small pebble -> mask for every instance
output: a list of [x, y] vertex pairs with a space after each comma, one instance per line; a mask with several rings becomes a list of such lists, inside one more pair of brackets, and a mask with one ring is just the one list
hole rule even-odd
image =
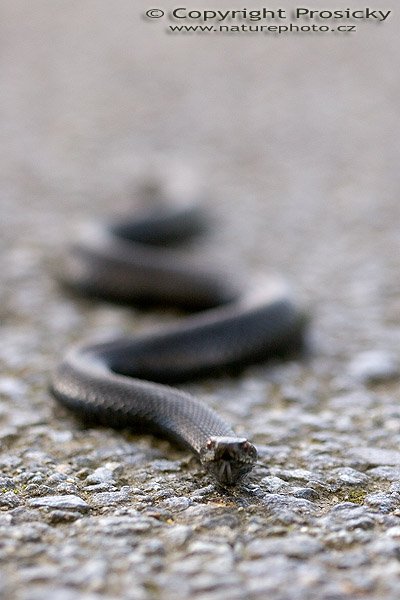
[[366, 351], [358, 354], [352, 359], [348, 369], [350, 376], [364, 383], [374, 383], [386, 381], [395, 378], [399, 377], [399, 361], [397, 356], [385, 351], [373, 350], [375, 351]]
[[32, 507], [44, 507], [57, 509], [64, 510], [71, 509], [80, 511], [85, 512], [90, 509], [89, 505], [83, 500], [79, 497], [75, 495], [62, 495], [58, 496], [46, 496], [29, 500], [28, 504]]

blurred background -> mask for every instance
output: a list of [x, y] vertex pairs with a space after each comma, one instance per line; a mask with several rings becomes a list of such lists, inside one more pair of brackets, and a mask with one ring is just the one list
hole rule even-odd
[[[386, 272], [397, 251], [399, 126], [398, 23], [394, 4], [388, 0], [383, 8], [394, 11], [384, 23], [360, 20], [357, 33], [339, 34], [301, 33], [277, 35], [260, 33], [222, 34], [167, 34], [167, 20], [143, 18], [149, 2], [110, 2], [101, 0], [16, 2], [3, 0], [1, 21], [2, 211], [6, 234], [16, 243], [9, 227], [27, 227], [18, 243], [26, 244], [32, 235], [51, 248], [76, 223], [135, 203], [136, 184], [139, 173], [161, 170], [176, 181], [190, 169], [206, 188], [207, 201], [218, 214], [231, 250], [236, 245], [245, 261], [287, 272], [313, 297], [357, 294], [360, 286], [362, 299], [371, 293], [371, 273], [376, 277], [375, 285], [396, 285]], [[212, 2], [202, 2], [201, 8], [238, 8], [223, 0], [215, 7]], [[174, 3], [163, 0], [163, 10], [175, 8]], [[344, 8], [348, 5], [340, 0], [331, 8]], [[285, 1], [282, 6], [288, 10], [295, 5]], [[321, 9], [316, 1], [309, 6]]]

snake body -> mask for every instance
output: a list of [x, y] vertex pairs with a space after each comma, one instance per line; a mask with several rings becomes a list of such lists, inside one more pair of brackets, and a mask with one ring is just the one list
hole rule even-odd
[[169, 246], [203, 229], [205, 220], [196, 208], [173, 210], [163, 209], [145, 219], [112, 223], [104, 227], [94, 242], [77, 244], [70, 251], [66, 273], [67, 282], [82, 292], [115, 300], [144, 303], [158, 301], [203, 311], [180, 320], [178, 325], [135, 337], [122, 337], [103, 343], [81, 345], [69, 351], [53, 375], [50, 389], [57, 400], [83, 418], [114, 427], [131, 427], [139, 431], [155, 433], [191, 450], [221, 486], [228, 486], [239, 482], [253, 467], [257, 458], [256, 447], [246, 439], [237, 436], [229, 425], [214, 411], [188, 394], [169, 385], [196, 377], [209, 375], [224, 369], [236, 369], [297, 347], [302, 343], [305, 320], [283, 285], [268, 285], [254, 293], [242, 293], [225, 278], [186, 264]]

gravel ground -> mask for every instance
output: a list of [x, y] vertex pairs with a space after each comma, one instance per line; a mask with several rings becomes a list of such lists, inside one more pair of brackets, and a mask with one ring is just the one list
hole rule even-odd
[[[400, 367], [399, 200], [399, 51], [397, 14], [385, 23], [360, 23], [356, 34], [294, 34], [283, 36], [259, 34], [167, 34], [164, 20], [145, 21], [139, 16], [151, 5], [142, 1], [71, 0], [1, 1], [2, 149], [1, 251], [0, 502], [0, 594], [7, 600], [199, 599], [341, 600], [346, 598], [397, 599], [400, 591], [400, 409], [398, 400]], [[256, 278], [271, 271], [284, 274], [313, 315], [310, 355], [250, 368], [238, 377], [225, 377], [185, 386], [258, 444], [261, 462], [245, 487], [225, 495], [216, 490], [192, 458], [160, 440], [104, 429], [85, 429], [51, 399], [47, 392], [48, 376], [67, 346], [77, 340], [111, 336], [122, 331], [142, 331], [177, 318], [174, 312], [143, 312], [68, 296], [55, 282], [63, 244], [76, 235], [81, 225], [138, 204], [137, 181], [153, 170], [179, 195], [189, 193], [187, 172], [195, 171], [216, 225], [210, 235], [191, 250], [198, 260], [218, 262]], [[222, 0], [217, 8], [236, 8]], [[387, 1], [383, 9], [395, 9], [395, 2]], [[340, 0], [332, 8], [347, 6]], [[175, 6], [166, 0], [162, 8]]]

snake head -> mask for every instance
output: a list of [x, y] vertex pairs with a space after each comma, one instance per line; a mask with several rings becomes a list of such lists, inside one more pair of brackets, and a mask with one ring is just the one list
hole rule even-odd
[[215, 436], [208, 439], [205, 445], [200, 451], [200, 460], [203, 465], [222, 486], [230, 486], [234, 485], [244, 478], [247, 473], [251, 471], [257, 459], [257, 452], [255, 447], [245, 438]]

